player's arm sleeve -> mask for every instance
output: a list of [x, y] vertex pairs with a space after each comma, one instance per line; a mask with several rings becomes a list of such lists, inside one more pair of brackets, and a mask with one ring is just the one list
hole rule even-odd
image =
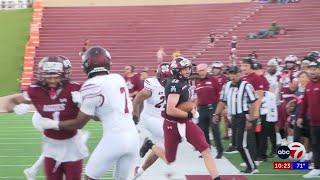
[[152, 92], [152, 87], [151, 83], [147, 78], [144, 82], [144, 88], [147, 90]]
[[87, 84], [82, 87], [80, 91], [83, 99], [80, 111], [90, 116], [95, 116], [95, 111], [97, 107], [101, 106], [104, 102], [104, 97], [101, 93], [101, 87], [97, 85], [93, 84]]

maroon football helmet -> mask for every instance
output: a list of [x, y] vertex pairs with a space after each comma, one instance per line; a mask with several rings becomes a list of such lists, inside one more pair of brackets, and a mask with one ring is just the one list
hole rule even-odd
[[160, 64], [159, 64], [157, 69], [156, 76], [158, 80], [162, 86], [165, 86], [166, 82], [166, 79], [170, 77], [172, 75], [170, 69], [170, 63], [164, 62]]
[[62, 78], [61, 83], [65, 83], [68, 79], [66, 76], [67, 73], [66, 72], [67, 68], [64, 67], [64, 60], [59, 56], [48, 56], [46, 57], [45, 57], [39, 62], [38, 67], [38, 71], [37, 75], [38, 77], [37, 82], [38, 80], [37, 84], [41, 86], [45, 86], [46, 84], [46, 78], [54, 77], [59, 76]]
[[192, 65], [190, 61], [186, 58], [179, 56], [181, 57], [178, 57], [172, 60], [170, 67], [172, 75], [173, 75], [177, 78], [185, 80], [188, 80], [190, 76], [186, 77], [182, 75], [180, 71], [183, 69], [188, 68], [190, 68], [192, 74]]
[[87, 50], [82, 57], [82, 63], [83, 61], [82, 67], [85, 72], [88, 76], [89, 78], [94, 77], [90, 74], [94, 73], [99, 72], [106, 72], [108, 75], [111, 67], [111, 57], [109, 52], [105, 49], [97, 46], [98, 47], [92, 47]]

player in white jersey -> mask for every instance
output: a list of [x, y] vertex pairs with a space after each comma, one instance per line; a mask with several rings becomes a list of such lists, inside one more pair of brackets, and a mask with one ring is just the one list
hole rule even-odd
[[144, 126], [151, 134], [151, 140], [146, 138], [142, 147], [141, 146], [140, 155], [143, 158], [145, 154], [144, 146], [151, 146], [152, 152], [149, 154], [144, 163], [141, 167], [137, 166], [134, 173], [134, 179], [138, 178], [141, 174], [155, 162], [159, 157], [167, 162], [165, 157], [164, 150], [164, 143], [163, 120], [161, 114], [164, 109], [166, 102], [165, 100], [164, 87], [163, 87], [165, 83], [167, 78], [171, 76], [170, 69], [169, 70], [170, 63], [162, 63], [158, 65], [156, 77], [146, 79], [144, 83], [144, 88], [138, 93], [133, 102], [133, 115], [134, 119], [138, 119], [139, 113], [139, 108], [142, 103], [144, 103], [144, 108], [140, 116], [141, 122]]
[[134, 162], [139, 149], [139, 136], [132, 118], [132, 104], [129, 98], [129, 93], [123, 77], [117, 74], [110, 74], [111, 58], [109, 52], [103, 48], [99, 47], [92, 47], [87, 50], [83, 56], [83, 68], [89, 78], [82, 86], [80, 91], [83, 101], [80, 110], [76, 119], [69, 120], [61, 122], [54, 121], [43, 117], [41, 124], [46, 129], [77, 129], [82, 128], [91, 118], [97, 118], [100, 120], [103, 127], [103, 134], [102, 138], [89, 159], [86, 168], [85, 172], [87, 180], [96, 179], [100, 179], [115, 162], [114, 180], [127, 180], [130, 169]]
[[279, 93], [279, 82], [280, 74], [277, 70], [277, 67], [279, 67], [279, 65], [276, 58], [273, 58], [269, 60], [267, 64], [267, 71], [265, 75], [266, 78], [269, 84], [269, 91], [275, 93], [277, 97]]

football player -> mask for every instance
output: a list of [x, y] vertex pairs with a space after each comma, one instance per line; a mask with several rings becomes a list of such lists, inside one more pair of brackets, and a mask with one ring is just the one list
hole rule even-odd
[[[70, 118], [75, 118], [79, 109], [76, 103], [73, 102], [72, 93], [79, 91], [80, 85], [69, 81], [70, 69], [66, 63], [68, 62], [61, 56], [49, 56], [43, 58], [38, 65], [38, 74], [36, 85], [32, 85], [23, 93], [11, 99], [7, 107], [9, 112], [15, 111], [17, 114], [21, 114], [28, 109], [27, 104], [33, 103], [40, 115], [34, 114], [33, 121], [36, 127], [39, 127], [35, 120], [40, 118], [40, 116], [54, 119], [57, 122], [66, 120]], [[44, 160], [40, 157], [36, 164], [37, 168], [41, 167], [41, 162], [43, 161], [45, 170], [46, 179], [51, 180], [62, 180], [64, 175], [66, 179], [81, 179], [82, 169], [82, 159], [88, 155], [88, 150], [83, 140], [82, 142], [82, 135], [76, 130], [43, 130], [43, 154]], [[27, 178], [32, 178], [32, 172], [27, 170], [25, 170], [26, 175], [31, 175]]]
[[[40, 168], [43, 167], [44, 158], [44, 154], [41, 154], [37, 161], [30, 167], [25, 169], [23, 171], [25, 175], [28, 180], [34, 180], [37, 173]], [[70, 60], [67, 57], [59, 55], [63, 60], [63, 64], [65, 73], [65, 78], [69, 80], [70, 82], [71, 72], [71, 68], [72, 68]], [[40, 125], [39, 121], [42, 117], [41, 116], [38, 112], [35, 112], [32, 118], [32, 122], [34, 127], [42, 134], [44, 130], [43, 129]], [[20, 104], [15, 106], [14, 110], [16, 114], [22, 115], [28, 113], [30, 106], [27, 104]], [[82, 137], [84, 141], [85, 143], [89, 137], [89, 133], [85, 131], [80, 131], [79, 129], [78, 133], [82, 133], [83, 135]], [[77, 94], [72, 92], [72, 98], [75, 103], [80, 102], [75, 99], [76, 97], [77, 96], [73, 96]]]
[[205, 163], [206, 167], [209, 172], [211, 177], [216, 180], [220, 179], [217, 168], [215, 164], [210, 150], [209, 145], [206, 141], [204, 134], [200, 128], [192, 121], [192, 118], [199, 116], [199, 115], [194, 105], [192, 110], [188, 112], [182, 111], [176, 107], [182, 103], [190, 101], [193, 95], [190, 88], [189, 80], [192, 70], [192, 66], [191, 62], [187, 59], [183, 57], [176, 57], [172, 62], [170, 66], [173, 76], [167, 80], [165, 88], [165, 94], [167, 102], [165, 109], [163, 112], [164, 122], [163, 126], [164, 134], [165, 156], [169, 163], [175, 162], [178, 145], [181, 141], [185, 139], [197, 149], [201, 154]]
[[105, 49], [101, 47], [92, 47], [87, 50], [83, 56], [83, 69], [89, 78], [82, 86], [80, 91], [83, 99], [81, 107], [77, 116], [65, 121], [56, 121], [46, 118], [41, 119], [42, 128], [47, 129], [74, 130], [82, 128], [90, 119], [96, 117], [100, 120], [103, 127], [103, 134], [102, 138], [89, 159], [86, 168], [85, 172], [87, 180], [96, 179], [100, 179], [104, 175], [115, 161], [116, 167], [114, 174], [114, 179], [119, 180], [126, 180], [129, 174], [130, 168], [133, 164], [139, 149], [139, 136], [132, 118], [132, 103], [129, 97], [129, 92], [123, 77], [117, 74], [110, 74], [111, 60], [110, 53]]
[[141, 121], [146, 129], [151, 133], [151, 141], [147, 137], [143, 145], [140, 150], [140, 156], [143, 158], [149, 149], [148, 146], [152, 146], [150, 149], [153, 151], [149, 154], [144, 163], [141, 167], [137, 166], [134, 173], [134, 179], [136, 179], [160, 157], [162, 159], [166, 162], [164, 151], [164, 135], [162, 127], [163, 125], [163, 119], [161, 113], [164, 109], [166, 103], [165, 99], [164, 86], [166, 82], [167, 78], [171, 77], [170, 67], [169, 69], [170, 63], [162, 63], [158, 65], [156, 77], [152, 77], [145, 80], [144, 84], [144, 88], [139, 92], [133, 101], [133, 115], [134, 119], [139, 119], [139, 108], [143, 102], [144, 104], [144, 108], [141, 114]]

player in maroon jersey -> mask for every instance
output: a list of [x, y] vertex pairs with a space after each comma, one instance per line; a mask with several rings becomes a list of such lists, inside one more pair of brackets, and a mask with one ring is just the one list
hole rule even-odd
[[282, 139], [286, 139], [288, 143], [294, 142], [293, 141], [293, 134], [292, 130], [288, 129], [286, 129], [285, 125], [289, 116], [286, 111], [286, 107], [288, 102], [292, 100], [295, 93], [297, 89], [298, 82], [294, 80], [296, 79], [294, 78], [295, 68], [295, 63], [298, 59], [296, 56], [292, 55], [288, 55], [285, 59], [285, 65], [280, 76], [279, 80], [279, 84], [280, 100], [281, 104], [278, 107], [278, 124], [279, 132], [281, 136]]
[[[33, 103], [42, 117], [51, 118], [58, 121], [62, 121], [76, 117], [79, 110], [77, 104], [73, 102], [74, 96], [71, 96], [80, 89], [80, 85], [75, 83], [69, 82], [69, 76], [70, 74], [65, 67], [64, 61], [61, 56], [49, 56], [43, 58], [38, 65], [38, 75], [36, 84], [29, 87], [27, 91], [11, 99], [7, 107], [9, 112], [16, 111], [16, 105], [23, 103]], [[47, 180], [62, 180], [64, 175], [67, 180], [74, 180], [81, 179], [82, 167], [82, 159], [88, 155], [88, 151], [85, 144], [77, 130], [44, 130], [43, 147], [45, 173]]]

